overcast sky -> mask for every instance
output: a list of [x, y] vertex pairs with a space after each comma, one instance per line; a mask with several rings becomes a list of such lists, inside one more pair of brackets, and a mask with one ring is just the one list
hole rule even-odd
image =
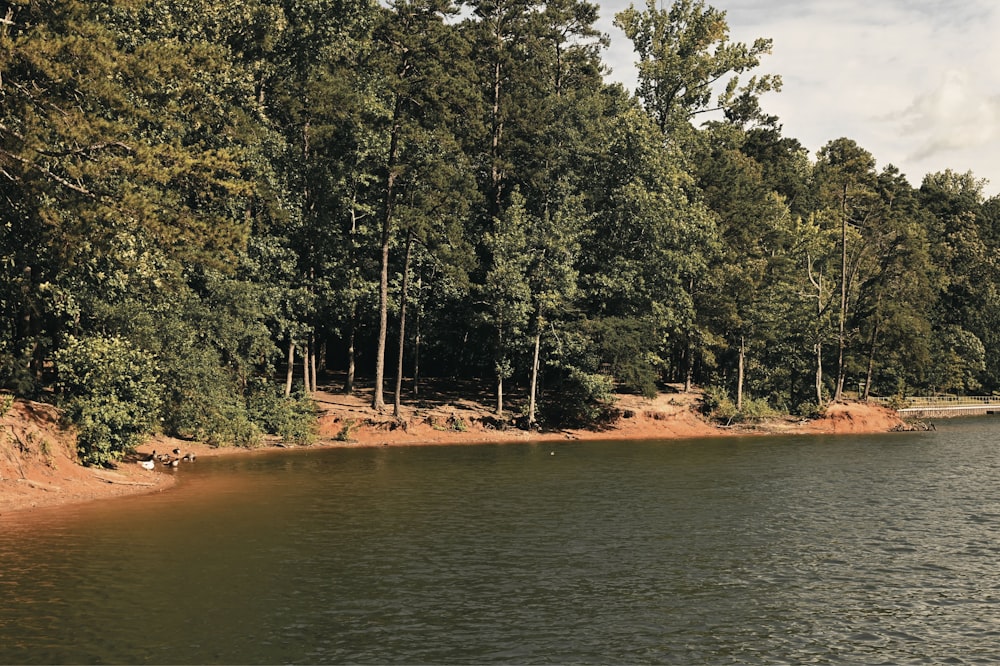
[[[833, 138], [848, 137], [873, 154], [880, 169], [890, 163], [901, 169], [913, 186], [919, 186], [925, 174], [950, 169], [988, 180], [986, 195], [1000, 194], [1000, 2], [994, 0], [709, 0], [708, 4], [727, 12], [731, 40], [751, 43], [757, 36], [773, 39], [773, 55], [765, 56], [758, 72], [782, 75], [783, 91], [763, 96], [763, 110], [779, 117], [784, 135], [798, 139], [815, 158], [815, 152]], [[604, 59], [613, 70], [610, 78], [635, 89], [635, 55], [627, 38], [611, 24], [614, 14], [630, 4], [629, 0], [600, 0], [602, 19], [598, 27], [612, 38]]]

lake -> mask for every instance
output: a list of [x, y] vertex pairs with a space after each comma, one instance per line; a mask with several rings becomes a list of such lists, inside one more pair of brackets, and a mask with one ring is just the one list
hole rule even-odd
[[178, 487], [153, 495], [0, 516], [0, 663], [734, 663], [968, 663], [1000, 661], [1000, 421], [985, 418], [939, 422], [937, 432], [869, 436], [755, 437], [663, 442], [569, 442], [557, 444], [314, 450], [206, 460], [181, 468]]

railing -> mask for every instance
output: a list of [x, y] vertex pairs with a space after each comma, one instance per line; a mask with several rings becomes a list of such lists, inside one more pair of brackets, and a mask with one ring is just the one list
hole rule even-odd
[[888, 406], [901, 404], [903, 408], [935, 408], [973, 406], [1000, 406], [1000, 396], [915, 396], [901, 399], [897, 397], [869, 397], [869, 401]]

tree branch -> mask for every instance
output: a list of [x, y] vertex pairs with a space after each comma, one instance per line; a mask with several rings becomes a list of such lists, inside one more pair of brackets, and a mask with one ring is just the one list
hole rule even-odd
[[0, 154], [22, 164], [30, 169], [33, 168], [41, 172], [44, 176], [68, 189], [81, 194], [92, 199], [96, 199], [95, 195], [84, 187], [76, 184], [52, 172], [45, 167], [37, 164], [3, 149], [0, 149]]
[[58, 151], [38, 150], [37, 153], [50, 157], [64, 157], [72, 155], [85, 155], [89, 157], [92, 153], [111, 148], [120, 148], [125, 152], [131, 154], [135, 151], [129, 146], [120, 142], [115, 141], [113, 142], [104, 142], [85, 147], [72, 150]]

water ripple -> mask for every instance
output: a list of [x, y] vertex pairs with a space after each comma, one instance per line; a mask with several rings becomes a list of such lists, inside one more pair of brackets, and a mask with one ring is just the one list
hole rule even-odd
[[49, 663], [720, 663], [986, 663], [1000, 661], [1000, 575], [996, 570], [1000, 516], [1000, 459], [993, 422], [974, 419], [915, 436], [788, 438], [659, 443], [581, 443], [559, 448], [520, 446], [314, 452], [205, 462], [174, 492], [0, 521], [0, 662]]

